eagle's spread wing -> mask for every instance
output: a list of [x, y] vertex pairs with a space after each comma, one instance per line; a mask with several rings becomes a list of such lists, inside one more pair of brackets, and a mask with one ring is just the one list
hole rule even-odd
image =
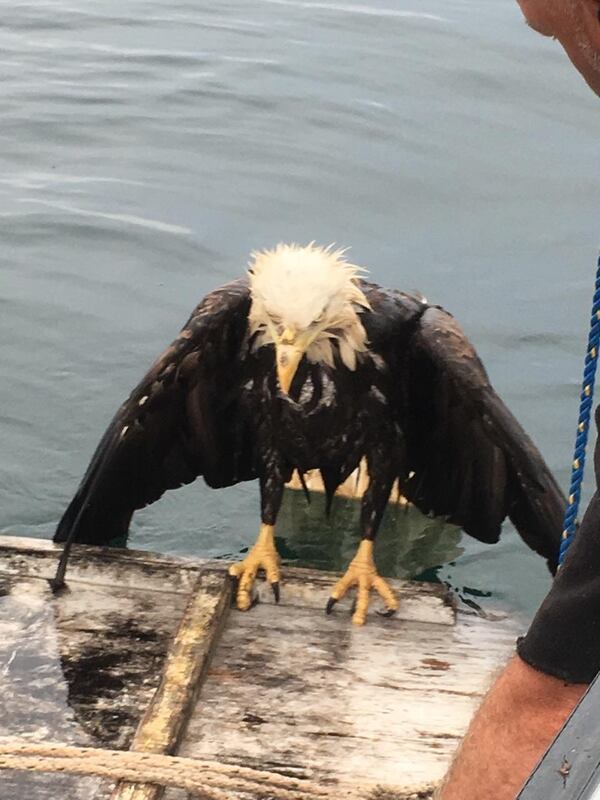
[[59, 523], [54, 540], [63, 542], [76, 525], [74, 541], [101, 544], [126, 533], [133, 512], [158, 499], [165, 491], [191, 482], [201, 474], [210, 486], [225, 486], [255, 477], [251, 440], [240, 427], [243, 423], [236, 411], [239, 394], [242, 352], [247, 343], [247, 317], [251, 300], [246, 280], [238, 280], [210, 293], [197, 307], [179, 336], [157, 360], [115, 415], [99, 444], [78, 490]]
[[480, 541], [493, 543], [498, 541], [503, 520], [508, 515], [527, 545], [548, 559], [550, 570], [555, 570], [566, 501], [538, 449], [496, 393], [476, 352], [453, 317], [440, 308], [428, 307], [421, 316], [411, 340], [408, 367], [408, 389], [405, 427], [409, 475], [403, 482], [403, 490], [406, 496], [424, 511], [446, 516]]

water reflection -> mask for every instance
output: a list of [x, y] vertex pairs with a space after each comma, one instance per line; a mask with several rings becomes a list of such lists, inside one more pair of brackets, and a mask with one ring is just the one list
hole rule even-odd
[[[334, 499], [330, 518], [325, 516], [325, 499], [323, 494], [312, 492], [310, 506], [301, 492], [289, 490], [286, 494], [278, 523], [279, 547], [282, 558], [295, 565], [343, 572], [354, 555], [359, 541], [360, 502], [340, 497]], [[459, 544], [462, 535], [460, 529], [439, 519], [427, 518], [414, 507], [389, 504], [376, 540], [376, 558], [381, 574], [388, 577], [412, 578], [458, 557], [464, 550]]]

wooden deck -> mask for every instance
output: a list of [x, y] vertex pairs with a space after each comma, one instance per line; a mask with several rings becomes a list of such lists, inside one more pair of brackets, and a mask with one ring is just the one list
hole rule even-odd
[[[330, 618], [322, 613], [335, 575], [296, 569], [285, 570], [281, 605], [274, 606], [266, 586], [260, 586], [261, 603], [248, 614], [230, 610], [230, 587], [224, 562], [190, 561], [130, 551], [75, 548], [66, 592], [54, 598], [47, 583], [55, 568], [58, 548], [45, 541], [0, 536], [0, 670], [3, 700], [0, 716], [0, 752], [5, 738], [123, 750], [161, 752], [256, 769], [266, 785], [238, 792], [223, 778], [223, 796], [236, 800], [262, 800], [286, 796], [268, 787], [268, 776], [293, 776], [300, 791], [304, 783], [331, 789], [331, 797], [382, 800], [427, 797], [443, 775], [492, 674], [514, 646], [515, 630], [509, 620], [490, 620], [455, 610], [443, 586], [396, 582], [402, 605], [396, 619], [371, 618], [363, 629], [350, 625], [349, 600], [340, 603]], [[42, 800], [68, 797], [73, 800], [157, 800], [162, 790], [145, 782], [141, 771], [138, 784], [119, 784], [100, 778], [6, 770], [0, 773], [1, 796]], [[168, 800], [186, 800], [188, 791], [169, 787], [163, 796]]]

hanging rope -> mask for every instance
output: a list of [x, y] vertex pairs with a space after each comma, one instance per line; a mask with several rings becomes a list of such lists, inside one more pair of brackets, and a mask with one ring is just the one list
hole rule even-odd
[[564, 520], [562, 538], [559, 555], [559, 567], [561, 566], [575, 534], [578, 523], [577, 516], [580, 498], [585, 462], [585, 456], [590, 424], [596, 368], [600, 346], [600, 255], [598, 261], [587, 350], [585, 360], [576, 439], [571, 475], [571, 482], [567, 507]]

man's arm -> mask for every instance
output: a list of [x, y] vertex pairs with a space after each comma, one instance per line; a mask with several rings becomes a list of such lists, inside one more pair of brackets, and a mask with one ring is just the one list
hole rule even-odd
[[515, 655], [504, 669], [487, 695], [473, 720], [439, 796], [439, 800], [513, 800], [536, 765], [587, 688], [587, 684], [570, 684], [535, 669]]

